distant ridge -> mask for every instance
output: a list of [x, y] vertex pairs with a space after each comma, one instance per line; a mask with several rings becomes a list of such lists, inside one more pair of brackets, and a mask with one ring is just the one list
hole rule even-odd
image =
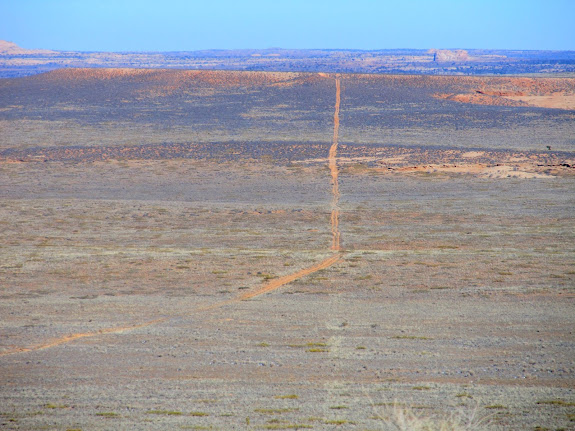
[[223, 50], [217, 49], [194, 51], [152, 52], [85, 52], [24, 49], [12, 42], [0, 41], [0, 78], [21, 77], [63, 68], [102, 68], [224, 70], [278, 72], [301, 72], [436, 75], [525, 75], [575, 77], [575, 51], [540, 51], [465, 49], [382, 49], [376, 50], [338, 49], [284, 49], [280, 48]]
[[35, 50], [25, 49], [10, 41], [0, 40], [0, 54], [9, 55], [16, 55], [39, 54], [55, 54], [56, 51], [36, 49]]

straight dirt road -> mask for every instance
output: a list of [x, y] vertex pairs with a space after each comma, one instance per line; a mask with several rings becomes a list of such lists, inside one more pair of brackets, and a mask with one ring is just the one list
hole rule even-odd
[[337, 251], [341, 251], [339, 224], [339, 199], [340, 195], [338, 178], [339, 172], [337, 164], [337, 156], [339, 129], [339, 116], [341, 96], [341, 87], [340, 78], [335, 78], [336, 88], [336, 99], [334, 115], [334, 126], [332, 146], [329, 151], [329, 164], [332, 180], [332, 204], [331, 225], [333, 238], [332, 245], [332, 250]]

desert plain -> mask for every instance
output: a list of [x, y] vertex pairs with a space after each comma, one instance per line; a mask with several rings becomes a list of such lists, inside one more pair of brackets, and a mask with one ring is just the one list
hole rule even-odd
[[397, 411], [410, 412], [422, 421], [461, 423], [462, 429], [575, 430], [575, 310], [575, 78], [486, 77], [119, 69], [68, 69], [0, 81], [0, 428], [8, 430], [153, 430], [157, 429], [240, 430], [262, 429], [371, 430], [397, 429]]

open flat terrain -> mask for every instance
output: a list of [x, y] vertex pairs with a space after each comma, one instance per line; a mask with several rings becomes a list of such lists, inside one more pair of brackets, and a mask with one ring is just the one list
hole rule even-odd
[[262, 429], [371, 430], [391, 429], [393, 405], [412, 409], [418, 417], [484, 418], [483, 429], [538, 430], [575, 429], [575, 215], [575, 79], [368, 75], [119, 69], [69, 69], [0, 82], [0, 428], [30, 430]]

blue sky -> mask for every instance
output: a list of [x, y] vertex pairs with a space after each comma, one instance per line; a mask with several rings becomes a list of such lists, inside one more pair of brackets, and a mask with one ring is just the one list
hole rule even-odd
[[85, 51], [163, 51], [278, 47], [287, 48], [363, 49], [432, 48], [539, 49], [575, 50], [575, 0], [297, 0], [158, 0], [0, 0], [0, 38], [14, 42], [26, 48], [38, 48]]

